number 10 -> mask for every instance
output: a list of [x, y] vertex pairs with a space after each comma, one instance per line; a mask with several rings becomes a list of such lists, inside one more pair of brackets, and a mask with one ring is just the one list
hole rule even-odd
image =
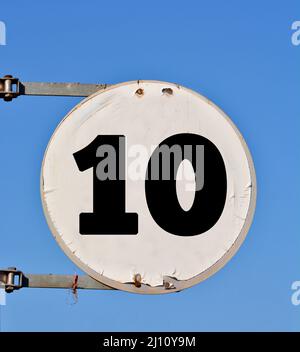
[[[154, 220], [161, 228], [169, 233], [180, 236], [191, 236], [198, 235], [207, 231], [217, 222], [223, 211], [226, 199], [227, 187], [226, 168], [221, 154], [213, 143], [204, 137], [196, 134], [182, 133], [166, 138], [154, 151], [149, 160], [145, 180], [145, 194], [148, 207], [151, 215]], [[138, 213], [126, 213], [125, 154], [125, 136], [119, 135], [98, 135], [90, 144], [83, 149], [73, 154], [79, 170], [84, 171], [93, 167], [93, 213], [79, 213], [79, 232], [83, 235], [138, 235]], [[188, 145], [194, 148], [200, 145], [204, 145], [204, 188], [197, 188], [197, 182], [201, 182], [196, 171], [197, 161], [195, 155], [188, 158], [192, 165], [195, 172], [196, 189], [193, 205], [188, 211], [183, 210], [178, 200], [176, 190], [176, 176], [179, 165], [170, 168], [170, 176], [167, 180], [162, 177], [162, 171], [159, 172], [159, 177], [151, 180], [151, 168], [161, 169], [162, 159], [160, 154], [160, 145], [165, 145], [171, 148], [176, 144], [183, 149]], [[97, 153], [98, 148], [105, 145], [111, 146], [116, 151], [116, 178], [102, 180], [97, 177], [97, 164], [107, 156]]]

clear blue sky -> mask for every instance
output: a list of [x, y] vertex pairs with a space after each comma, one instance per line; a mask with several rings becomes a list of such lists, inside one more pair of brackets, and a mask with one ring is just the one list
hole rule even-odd
[[[149, 79], [175, 82], [191, 88], [210, 98], [231, 116], [245, 138], [254, 158], [258, 184], [258, 198], [255, 219], [246, 240], [234, 258], [217, 274], [195, 287], [176, 294], [160, 296], [143, 296], [120, 292], [80, 291], [78, 305], [68, 305], [69, 293], [64, 290], [25, 289], [7, 296], [7, 306], [1, 308], [3, 331], [137, 331], [262, 330], [300, 330], [300, 308], [291, 304], [291, 283], [300, 279], [300, 223], [299, 208], [300, 186], [300, 137], [300, 48], [291, 44], [291, 23], [300, 19], [300, 5], [298, 0], [283, 1], [173, 1], [102, 1], [64, 2], [56, 0], [40, 2], [27, 0], [1, 3], [0, 18], [7, 25], [7, 46], [0, 46], [0, 74], [12, 74], [24, 81], [68, 81], [114, 83], [138, 79]], [[0, 267], [15, 266], [27, 273], [80, 273], [57, 245], [48, 228], [42, 211], [39, 189], [40, 169], [44, 151], [50, 137], [60, 120], [81, 99], [53, 97], [20, 97], [11, 103], [0, 102], [1, 137], [0, 142], [1, 183], [0, 222]]]

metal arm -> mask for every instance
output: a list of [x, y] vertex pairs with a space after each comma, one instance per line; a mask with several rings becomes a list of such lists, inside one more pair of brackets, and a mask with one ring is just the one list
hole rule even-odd
[[[114, 289], [101, 283], [86, 275], [82, 276], [62, 275], [56, 275], [50, 274], [46, 275], [26, 274], [14, 268], [0, 269], [0, 287], [4, 287], [6, 292], [9, 293], [24, 287], [33, 288], [69, 288], [74, 289], [74, 280], [76, 279], [75, 285], [77, 289], [86, 289], [109, 290]], [[105, 89], [108, 85], [104, 84], [92, 84], [70, 83], [57, 83], [35, 82], [20, 82], [19, 79], [9, 75], [7, 75], [0, 79], [0, 99], [7, 101], [11, 101], [21, 95], [44, 96], [64, 96], [85, 97], [90, 95], [101, 89]]]
[[53, 288], [74, 289], [74, 283], [76, 283], [76, 289], [85, 289], [108, 290], [114, 290], [114, 289], [99, 282], [95, 280], [87, 275], [80, 276], [68, 275], [55, 275], [51, 274], [45, 275], [29, 274], [25, 274], [15, 268], [8, 268], [6, 269], [0, 269], [0, 286], [4, 286], [6, 292], [10, 293], [14, 291], [25, 287], [30, 288]]
[[88, 96], [92, 94], [101, 89], [104, 89], [109, 85], [105, 84], [93, 84], [71, 83], [30, 82], [20, 82], [19, 79], [14, 77], [10, 75], [7, 75], [0, 79], [0, 98], [6, 101], [11, 101], [15, 98], [21, 95], [46, 96], [63, 96], [84, 97]]

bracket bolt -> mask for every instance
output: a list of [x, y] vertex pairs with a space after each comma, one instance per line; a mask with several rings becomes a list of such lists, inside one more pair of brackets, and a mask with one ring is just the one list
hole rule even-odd
[[165, 289], [168, 289], [166, 290], [170, 289], [174, 289], [175, 288], [174, 284], [167, 281], [165, 281], [164, 284]]
[[[5, 289], [6, 293], [10, 293], [14, 291], [14, 276], [15, 278], [14, 272], [9, 272], [7, 276], [7, 283], [5, 287]], [[14, 267], [9, 267], [8, 270], [14, 271], [17, 269]]]
[[162, 93], [171, 96], [169, 95], [173, 95], [173, 90], [170, 88], [163, 88], [162, 91]]
[[143, 96], [144, 94], [144, 90], [141, 88], [140, 88], [136, 90], [135, 94], [138, 96]]
[[136, 274], [134, 277], [134, 283], [135, 287], [139, 288], [140, 286], [141, 288], [141, 281], [142, 279], [140, 274]]

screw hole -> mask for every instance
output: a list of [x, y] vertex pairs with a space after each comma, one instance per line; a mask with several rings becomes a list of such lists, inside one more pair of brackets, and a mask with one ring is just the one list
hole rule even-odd
[[136, 274], [134, 277], [134, 284], [137, 288], [141, 287], [141, 283], [142, 279], [140, 274]]
[[144, 90], [141, 88], [140, 88], [136, 90], [135, 94], [138, 96], [143, 96], [144, 94]]
[[162, 91], [163, 94], [169, 95], [173, 95], [173, 90], [170, 88], [163, 88]]

